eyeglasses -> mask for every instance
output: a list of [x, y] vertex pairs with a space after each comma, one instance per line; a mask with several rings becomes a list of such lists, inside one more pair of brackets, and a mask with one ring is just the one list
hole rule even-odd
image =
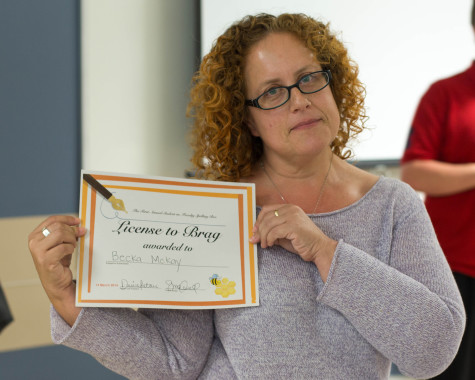
[[297, 87], [302, 94], [311, 94], [319, 91], [325, 88], [330, 82], [331, 78], [331, 74], [330, 70], [324, 70], [322, 71], [317, 71], [306, 75], [300, 79], [294, 84], [290, 86], [286, 86], [274, 87], [254, 99], [245, 101], [245, 105], [255, 107], [260, 109], [267, 110], [278, 108], [287, 102], [290, 98], [292, 88]]

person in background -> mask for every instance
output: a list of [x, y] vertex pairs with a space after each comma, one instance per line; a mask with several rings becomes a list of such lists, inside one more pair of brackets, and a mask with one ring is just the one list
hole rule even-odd
[[[415, 189], [425, 194], [425, 203], [439, 241], [455, 277], [465, 305], [467, 318], [466, 328], [458, 354], [449, 368], [435, 379], [460, 380], [475, 380], [475, 213], [475, 61], [466, 71], [446, 79], [440, 80], [432, 84], [421, 100], [415, 114], [406, 149], [402, 158], [401, 178]], [[475, 33], [475, 1], [471, 16], [472, 27]]]
[[347, 142], [365, 128], [364, 88], [358, 77], [358, 68], [349, 58], [346, 49], [325, 24], [303, 14], [261, 15], [246, 17], [229, 27], [215, 43], [194, 78], [189, 111], [194, 120], [192, 132], [194, 153], [193, 160], [198, 178], [250, 182], [256, 185], [257, 217], [250, 242], [258, 245], [258, 264], [260, 307], [211, 310], [185, 310], [98, 308], [76, 308], [75, 303], [75, 285], [68, 265], [78, 237], [84, 236], [84, 228], [77, 227], [79, 220], [71, 216], [51, 216], [44, 221], [29, 235], [29, 245], [39, 276], [52, 304], [52, 335], [54, 341], [88, 353], [109, 368], [131, 379], [388, 379], [392, 361], [407, 375], [419, 378], [437, 375], [449, 365], [458, 349], [465, 323], [463, 304], [452, 274], [438, 242], [423, 204], [415, 191], [399, 180], [374, 176], [348, 163]]

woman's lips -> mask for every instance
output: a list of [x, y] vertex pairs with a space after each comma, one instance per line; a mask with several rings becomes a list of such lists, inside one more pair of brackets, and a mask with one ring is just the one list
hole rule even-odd
[[304, 129], [312, 127], [320, 121], [322, 120], [320, 119], [311, 119], [300, 122], [291, 128], [291, 131], [298, 129]]

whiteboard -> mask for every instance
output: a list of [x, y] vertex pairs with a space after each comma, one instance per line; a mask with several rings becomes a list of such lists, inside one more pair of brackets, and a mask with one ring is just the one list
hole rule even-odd
[[201, 37], [202, 55], [206, 54], [217, 37], [235, 21], [248, 14], [263, 12], [274, 14], [287, 12], [307, 14], [330, 24], [331, 29], [339, 36], [360, 68], [360, 78], [367, 90], [366, 105], [369, 119], [366, 125], [368, 130], [360, 134], [353, 148], [356, 160], [395, 160], [401, 157], [415, 110], [420, 98], [433, 81], [462, 71], [469, 67], [475, 53], [474, 33], [470, 23], [472, 0], [458, 0], [450, 2], [443, 0], [331, 0], [241, 0], [237, 1], [201, 0]]

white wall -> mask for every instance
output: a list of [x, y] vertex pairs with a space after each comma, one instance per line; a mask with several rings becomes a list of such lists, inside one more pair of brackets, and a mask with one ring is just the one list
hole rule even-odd
[[185, 169], [190, 168], [189, 159], [190, 155], [186, 139], [189, 122], [185, 116], [190, 81], [196, 64], [196, 6], [193, 0], [81, 0], [82, 84], [82, 165], [84, 169], [167, 176], [182, 177]]
[[356, 158], [362, 160], [398, 159], [403, 151], [415, 109], [421, 96], [433, 81], [466, 69], [471, 63], [475, 52], [474, 34], [470, 24], [470, 13], [473, 0], [316, 0], [242, 0], [238, 1], [202, 0], [202, 54], [208, 52], [212, 42], [234, 21], [246, 15], [261, 12], [276, 14], [287, 12], [302, 12], [330, 23], [332, 30], [339, 33], [354, 60], [360, 65], [360, 77], [367, 89], [366, 104], [370, 118], [367, 124], [372, 130], [362, 134], [361, 140], [355, 147]]

